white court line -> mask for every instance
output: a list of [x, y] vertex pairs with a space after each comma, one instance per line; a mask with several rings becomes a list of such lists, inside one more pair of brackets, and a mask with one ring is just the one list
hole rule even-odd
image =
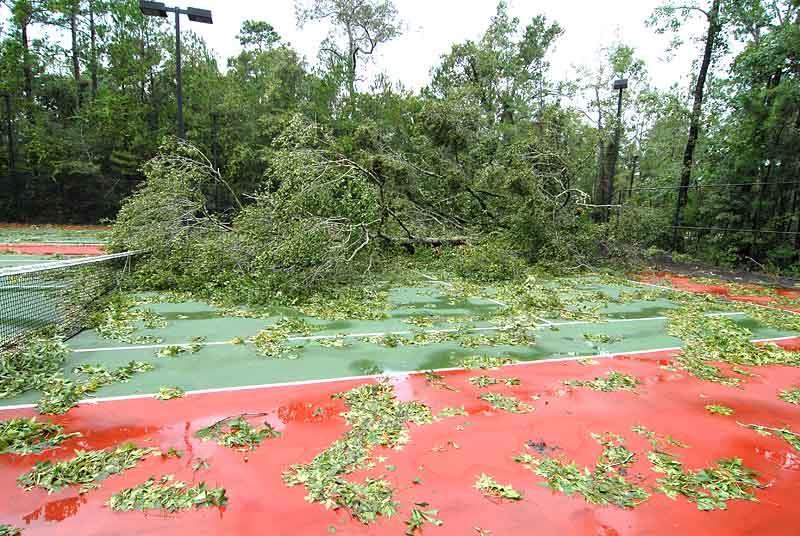
[[[286, 341], [310, 341], [329, 340], [341, 338], [351, 339], [356, 338], [381, 337], [389, 335], [414, 335], [418, 333], [428, 334], [455, 333], [461, 331], [467, 332], [500, 331], [508, 330], [511, 326], [492, 326], [490, 327], [478, 327], [463, 329], [456, 328], [421, 330], [407, 330], [384, 332], [379, 332], [344, 334], [286, 337]], [[167, 343], [148, 345], [139, 345], [111, 347], [72, 349], [71, 353], [90, 353], [120, 351], [149, 350], [162, 349], [168, 347], [176, 347], [187, 348], [195, 346], [223, 346], [227, 345], [236, 346], [231, 340], [222, 341], [195, 343]], [[607, 324], [658, 321], [666, 321], [667, 317], [660, 316], [656, 317], [621, 319], [612, 319], [600, 321], [576, 321], [554, 322], [544, 325], [524, 327], [530, 330], [540, 330], [553, 327], [585, 325], [602, 325]], [[721, 313], [710, 313], [706, 315], [710, 317], [725, 316], [747, 316], [742, 312], [723, 312]]]
[[[734, 300], [724, 296], [715, 295], [730, 303], [742, 303], [758, 307], [776, 311], [781, 311], [790, 313], [800, 315], [800, 312], [790, 310], [742, 300]], [[650, 283], [642, 282], [634, 280], [625, 280], [634, 284], [646, 286], [659, 289], [695, 295], [701, 294], [700, 293], [694, 292], [688, 290], [670, 287], [667, 287]]]
[[[460, 367], [449, 367], [424, 371], [411, 371], [355, 376], [265, 384], [257, 384], [245, 386], [214, 388], [186, 391], [186, 396], [254, 390], [310, 385], [314, 385], [357, 380], [366, 380], [384, 378], [400, 378], [432, 372], [445, 372], [461, 370], [467, 370]], [[572, 362], [587, 359], [611, 359], [616, 357], [638, 355], [661, 352], [681, 351], [681, 347], [667, 347], [663, 348], [625, 352], [590, 355], [560, 358], [544, 359], [533, 361], [512, 363], [503, 367], [514, 367], [531, 366], [563, 362]], [[142, 394], [86, 399], [79, 401], [79, 405], [97, 404], [106, 402], [155, 398], [155, 393]], [[35, 408], [37, 404], [21, 404], [17, 405], [0, 407], [0, 412], [14, 410]], [[756, 339], [750, 341], [754, 343], [799, 339], [799, 336], [787, 336], [778, 338]]]

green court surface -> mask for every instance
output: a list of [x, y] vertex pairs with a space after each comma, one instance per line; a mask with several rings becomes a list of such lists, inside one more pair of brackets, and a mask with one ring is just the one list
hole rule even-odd
[[[67, 376], [75, 366], [86, 363], [117, 367], [134, 360], [155, 364], [155, 370], [134, 376], [128, 383], [114, 384], [96, 392], [98, 397], [121, 396], [154, 393], [164, 386], [177, 386], [188, 391], [339, 378], [384, 373], [397, 373], [454, 367], [465, 357], [477, 355], [502, 355], [525, 361], [635, 352], [680, 347], [680, 341], [666, 334], [667, 319], [660, 315], [678, 305], [665, 299], [634, 300], [623, 303], [608, 303], [601, 307], [596, 321], [543, 320], [528, 330], [536, 343], [506, 345], [480, 338], [501, 333], [499, 321], [505, 305], [492, 299], [448, 296], [447, 284], [422, 280], [416, 286], [390, 289], [388, 318], [377, 320], [325, 320], [302, 316], [313, 327], [311, 336], [290, 336], [286, 342], [293, 350], [282, 358], [261, 357], [248, 339], [285, 317], [300, 317], [299, 312], [286, 308], [271, 310], [269, 318], [243, 318], [227, 316], [214, 306], [197, 302], [143, 304], [166, 321], [166, 327], [154, 329], [139, 328], [136, 334], [163, 339], [157, 344], [131, 344], [102, 338], [93, 330], [85, 331], [68, 342], [73, 351], [65, 369]], [[742, 313], [722, 313], [751, 330], [757, 339], [778, 338], [797, 334], [762, 327]], [[155, 354], [166, 345], [188, 344], [198, 336], [206, 339], [197, 353], [187, 352], [171, 357], [160, 357]], [[611, 297], [641, 288], [612, 286], [583, 279], [573, 287], [577, 290], [598, 290]], [[2, 400], [4, 406], [36, 402], [39, 396], [35, 391], [16, 398]], [[395, 333], [381, 344], [370, 337]], [[421, 317], [428, 319], [423, 327], [409, 323]], [[423, 339], [416, 344], [407, 344], [419, 332]], [[234, 339], [248, 342], [234, 345]]]

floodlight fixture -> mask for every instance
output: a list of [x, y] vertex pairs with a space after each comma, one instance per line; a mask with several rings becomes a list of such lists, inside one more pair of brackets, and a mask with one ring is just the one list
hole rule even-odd
[[619, 79], [614, 81], [613, 88], [615, 90], [620, 90], [627, 89], [629, 83], [628, 79]]
[[212, 14], [210, 10], [195, 8], [191, 8], [182, 9], [178, 7], [170, 7], [161, 2], [156, 2], [140, 0], [138, 4], [143, 15], [163, 18], [167, 17], [167, 13], [175, 13], [176, 48], [175, 52], [176, 64], [176, 98], [177, 108], [176, 113], [178, 138], [185, 138], [185, 131], [183, 115], [182, 74], [180, 16], [184, 14], [187, 15], [190, 21], [208, 24], [213, 24]]
[[186, 13], [190, 21], [208, 24], [213, 24], [212, 14], [210, 10], [194, 8], [186, 8]]
[[150, 1], [140, 0], [139, 5], [141, 13], [146, 16], [149, 16], [165, 18], [167, 17], [167, 9], [164, 3], [160, 2], [156, 2]]

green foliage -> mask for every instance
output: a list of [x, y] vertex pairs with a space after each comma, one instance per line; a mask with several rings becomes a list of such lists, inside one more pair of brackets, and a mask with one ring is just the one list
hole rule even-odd
[[22, 530], [13, 526], [6, 524], [0, 524], [0, 536], [18, 536], [22, 534]]
[[469, 381], [472, 385], [480, 388], [484, 388], [501, 383], [503, 383], [507, 386], [513, 386], [518, 385], [522, 382], [517, 378], [496, 378], [484, 375], [480, 375], [482, 376], [470, 377]]
[[0, 352], [0, 398], [8, 398], [32, 390], [40, 390], [44, 388], [52, 377], [60, 375], [61, 369], [69, 354], [69, 350], [60, 338], [41, 334], [36, 334], [26, 338], [19, 348]]
[[512, 501], [519, 501], [523, 499], [523, 495], [512, 487], [510, 484], [504, 485], [497, 483], [495, 479], [489, 475], [485, 474], [482, 474], [477, 477], [474, 487], [485, 494], [491, 496], [506, 499]]
[[573, 462], [568, 463], [551, 457], [538, 458], [525, 453], [516, 457], [515, 461], [523, 464], [540, 476], [545, 477], [545, 486], [568, 495], [579, 494], [590, 504], [605, 505], [610, 504], [627, 509], [634, 508], [649, 498], [649, 494], [643, 488], [632, 483], [626, 477], [626, 468], [635, 462], [635, 455], [625, 447], [622, 438], [608, 434], [604, 436], [594, 436], [604, 448], [593, 469], [586, 468], [582, 470]]
[[484, 393], [478, 397], [478, 398], [487, 402], [494, 408], [503, 410], [512, 413], [529, 413], [534, 410], [533, 406], [520, 401], [513, 397], [502, 395], [498, 393]]
[[763, 487], [756, 478], [757, 473], [744, 467], [740, 458], [718, 460], [714, 467], [687, 472], [680, 461], [670, 454], [663, 452], [649, 452], [648, 457], [653, 465], [653, 470], [666, 476], [657, 480], [657, 489], [673, 499], [680, 495], [695, 503], [699, 510], [727, 509], [727, 501], [734, 500], [757, 501], [751, 490]]
[[800, 387], [796, 387], [789, 389], [783, 390], [779, 392], [779, 398], [784, 401], [788, 403], [796, 405], [800, 405]]
[[791, 445], [796, 450], [800, 453], [800, 435], [787, 428], [774, 428], [753, 424], [742, 425], [755, 431], [759, 434], [765, 436], [776, 435]]
[[154, 452], [154, 449], [143, 449], [129, 443], [112, 450], [85, 451], [79, 450], [75, 451], [75, 457], [69, 460], [58, 462], [45, 461], [36, 463], [33, 469], [18, 478], [18, 484], [28, 490], [38, 486], [52, 493], [73, 485], [80, 485], [79, 493], [85, 493], [100, 486], [96, 483], [112, 475], [117, 474], [134, 467], [146, 456]]
[[155, 367], [149, 363], [134, 361], [109, 372], [103, 365], [83, 365], [75, 368], [73, 372], [87, 377], [86, 381], [66, 379], [59, 374], [50, 378], [42, 389], [42, 396], [37, 405], [38, 411], [43, 414], [62, 414], [67, 412], [86, 396], [97, 391], [101, 388], [116, 383], [126, 383], [134, 374], [152, 371]]
[[308, 492], [307, 501], [318, 502], [329, 508], [346, 508], [356, 519], [366, 524], [373, 522], [379, 516], [392, 516], [396, 511], [397, 505], [393, 500], [393, 491], [389, 483], [383, 480], [367, 478], [363, 483], [348, 481], [343, 477], [360, 469], [371, 467], [370, 452], [374, 447], [400, 448], [411, 440], [406, 423], [421, 425], [434, 422], [430, 411], [425, 405], [415, 401], [404, 403], [396, 401], [391, 384], [383, 382], [375, 384], [366, 384], [347, 392], [334, 395], [338, 399], [342, 399], [349, 408], [344, 417], [350, 428], [345, 434], [307, 464], [296, 464], [283, 474], [284, 481], [288, 486], [303, 485]]
[[638, 379], [629, 375], [615, 371], [609, 371], [605, 377], [598, 377], [591, 380], [568, 380], [564, 382], [567, 386], [588, 388], [596, 391], [609, 392], [623, 390], [635, 390], [639, 383]]
[[485, 355], [477, 355], [475, 356], [470, 356], [460, 361], [459, 366], [468, 369], [495, 369], [513, 363], [513, 359], [506, 357], [496, 357]]
[[[773, 344], [757, 344], [750, 342], [753, 336], [751, 331], [738, 325], [729, 318], [717, 316], [708, 316], [704, 313], [710, 304], [698, 302], [686, 305], [680, 309], [668, 313], [668, 333], [681, 339], [684, 344], [684, 351], [676, 357], [676, 365], [702, 380], [733, 386], [739, 385], [742, 379], [725, 375], [713, 362], [724, 363], [737, 366], [762, 366], [771, 365], [800, 366], [800, 358], [796, 353], [787, 351]], [[766, 320], [767, 325], [776, 325], [775, 318], [783, 318], [781, 311], [767, 313], [756, 313]]]
[[705, 408], [708, 412], [715, 415], [728, 416], [733, 415], [734, 411], [733, 409], [722, 405], [714, 404], [706, 405]]
[[144, 308], [140, 308], [133, 298], [118, 293], [112, 296], [105, 307], [92, 316], [92, 324], [99, 335], [104, 338], [117, 340], [133, 344], [145, 344], [160, 343], [161, 339], [151, 336], [135, 335], [136, 330], [142, 327], [149, 329], [164, 328], [167, 324], [165, 319], [151, 310]]
[[426, 510], [421, 510], [429, 505], [426, 503], [417, 503], [411, 512], [409, 519], [405, 521], [407, 528], [405, 532], [406, 536], [415, 536], [418, 532], [422, 530], [425, 523], [429, 523], [435, 526], [442, 526], [443, 522], [436, 517], [438, 514], [438, 510], [434, 509]]
[[177, 398], [181, 398], [185, 396], [185, 391], [178, 387], [161, 387], [158, 392], [155, 396], [156, 399], [161, 400], [169, 400]]
[[62, 442], [70, 438], [81, 436], [78, 432], [63, 435], [63, 428], [53, 423], [38, 421], [33, 417], [31, 418], [16, 418], [5, 421], [0, 421], [0, 454], [13, 454], [22, 455], [35, 454], [58, 447]]
[[173, 482], [175, 476], [167, 475], [157, 481], [152, 477], [144, 483], [132, 488], [127, 488], [112, 495], [106, 504], [114, 511], [146, 510], [159, 509], [174, 512], [195, 508], [218, 506], [224, 506], [229, 502], [224, 488], [208, 488], [204, 482], [189, 487], [183, 482]]
[[261, 426], [254, 428], [247, 419], [251, 415], [243, 414], [238, 416], [225, 418], [197, 431], [195, 435], [202, 440], [212, 440], [223, 446], [241, 451], [254, 450], [266, 439], [281, 437], [280, 433], [265, 421]]

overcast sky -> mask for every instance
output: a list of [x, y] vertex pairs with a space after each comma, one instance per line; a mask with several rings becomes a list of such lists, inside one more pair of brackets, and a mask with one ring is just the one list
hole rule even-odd
[[[651, 11], [664, 0], [617, 0], [602, 2], [591, 0], [510, 0], [510, 11], [524, 23], [538, 13], [543, 13], [551, 20], [558, 21], [565, 31], [551, 58], [554, 77], [564, 78], [573, 74], [575, 66], [593, 64], [600, 48], [616, 40], [634, 46], [639, 56], [646, 60], [653, 84], [664, 89], [678, 81], [685, 87], [692, 60], [696, 53], [691, 45], [686, 47], [668, 62], [664, 59], [668, 38], [657, 35], [644, 24]], [[418, 89], [428, 82], [431, 69], [452, 44], [480, 37], [496, 9], [496, 0], [393, 0], [407, 27], [406, 33], [395, 41], [384, 46], [375, 58], [368, 73], [385, 72], [409, 88]], [[191, 23], [191, 29], [202, 35], [221, 60], [236, 54], [239, 48], [236, 35], [243, 19], [266, 20], [312, 64], [316, 62], [318, 48], [328, 29], [323, 25], [306, 26], [302, 31], [297, 28], [293, 0], [190, 0], [190, 4], [177, 4], [213, 10], [214, 26]]]

